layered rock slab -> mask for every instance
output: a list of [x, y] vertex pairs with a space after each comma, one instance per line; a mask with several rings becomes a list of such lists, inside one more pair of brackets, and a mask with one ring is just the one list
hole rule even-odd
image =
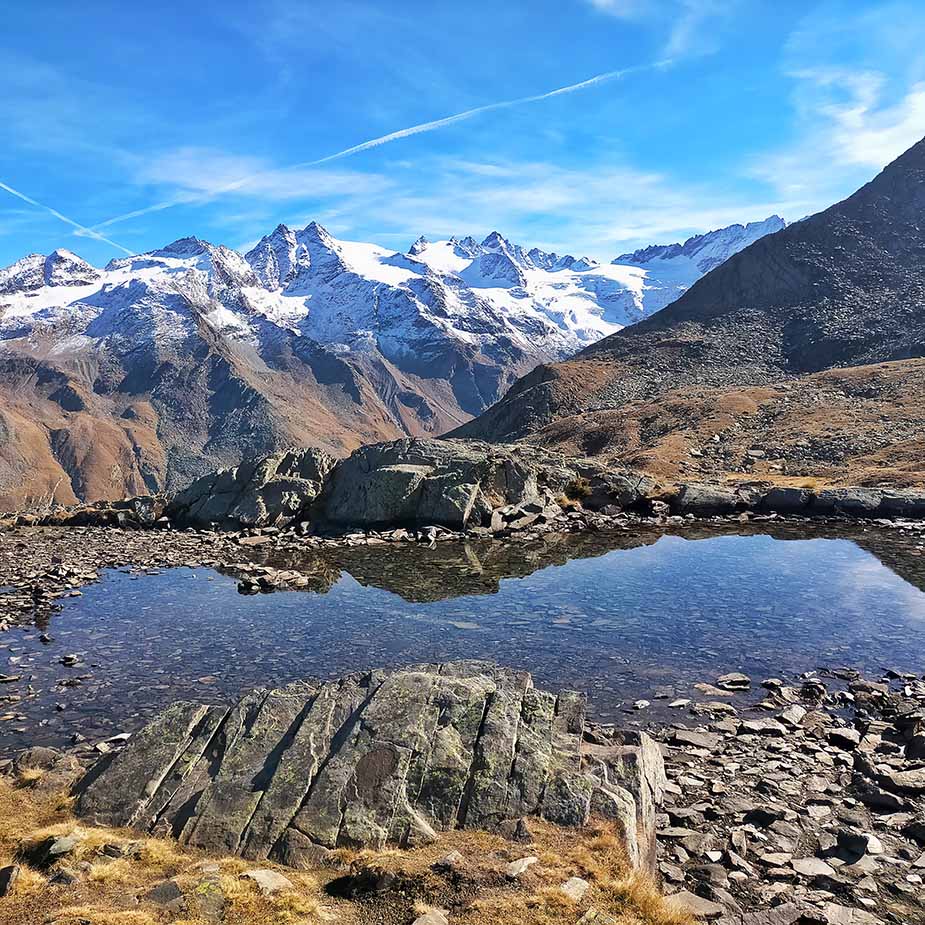
[[331, 524], [345, 526], [441, 525], [453, 529], [481, 526], [499, 530], [507, 526], [523, 526], [561, 511], [556, 500], [579, 491], [583, 505], [594, 510], [610, 505], [629, 507], [654, 490], [655, 482], [631, 470], [609, 470], [584, 460], [572, 459], [531, 446], [498, 446], [475, 441], [410, 439], [361, 447], [332, 470], [316, 510], [319, 517]]
[[585, 740], [586, 717], [584, 696], [566, 690], [557, 694], [536, 689], [529, 674], [478, 662], [455, 662], [389, 671], [379, 670], [327, 682], [298, 682], [278, 690], [251, 692], [230, 708], [177, 702], [133, 738], [123, 752], [102, 759], [77, 786], [77, 814], [97, 824], [132, 827], [146, 833], [171, 834], [184, 844], [253, 859], [270, 858], [288, 866], [311, 867], [336, 847], [414, 846], [432, 841], [440, 831], [468, 827], [504, 832], [529, 815], [567, 826], [584, 826], [594, 815], [612, 820], [624, 834], [628, 857], [634, 865], [651, 869], [654, 859], [655, 811], [662, 798], [665, 776], [659, 748], [642, 732], [617, 736], [611, 745], [589, 745]]
[[311, 504], [321, 492], [324, 480], [335, 464], [334, 458], [321, 450], [308, 448], [288, 450], [266, 456], [246, 459], [236, 467], [221, 469], [199, 478], [172, 498], [165, 514], [180, 526], [238, 528], [251, 526], [286, 525]]

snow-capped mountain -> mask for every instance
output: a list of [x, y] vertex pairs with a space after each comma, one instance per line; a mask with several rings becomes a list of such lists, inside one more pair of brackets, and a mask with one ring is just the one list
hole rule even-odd
[[644, 272], [641, 296], [647, 315], [663, 308], [680, 297], [693, 283], [732, 256], [766, 235], [781, 231], [787, 224], [780, 216], [773, 215], [762, 221], [752, 222], [745, 225], [736, 224], [687, 239], [683, 244], [655, 245], [620, 255], [612, 262], [616, 265], [634, 267]]
[[514, 380], [540, 363], [564, 358], [658, 309], [669, 299], [668, 278], [679, 295], [705, 262], [746, 243], [740, 226], [684, 244], [639, 253], [646, 259], [609, 264], [520, 247], [494, 232], [480, 242], [470, 238], [415, 242], [407, 253], [336, 239], [314, 221], [300, 231], [280, 225], [245, 254], [188, 237], [155, 251], [115, 260], [99, 270], [67, 250], [26, 257], [0, 272], [0, 434], [0, 502], [109, 497], [179, 485], [208, 468], [237, 461], [241, 455], [294, 443], [313, 443], [342, 453], [363, 442], [409, 434], [439, 434], [471, 418], [499, 399]]

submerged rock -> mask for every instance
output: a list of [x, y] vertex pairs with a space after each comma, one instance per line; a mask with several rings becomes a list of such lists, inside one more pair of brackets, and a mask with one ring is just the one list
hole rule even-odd
[[131, 739], [122, 753], [102, 759], [78, 786], [78, 814], [95, 823], [173, 835], [190, 846], [303, 867], [326, 848], [412, 846], [432, 841], [441, 829], [476, 828], [500, 832], [525, 816], [539, 816], [557, 824], [582, 826], [594, 815], [612, 819], [624, 833], [628, 856], [635, 865], [654, 869], [655, 818], [666, 780], [659, 747], [643, 733], [628, 733], [606, 746], [584, 744], [585, 704], [583, 696], [565, 690], [557, 695], [535, 689], [529, 674], [477, 662], [456, 662], [350, 676], [326, 683], [298, 682], [280, 690], [255, 690], [231, 708], [178, 702]]

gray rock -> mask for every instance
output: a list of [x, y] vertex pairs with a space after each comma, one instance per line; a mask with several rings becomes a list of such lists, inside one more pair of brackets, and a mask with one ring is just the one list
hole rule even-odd
[[540, 860], [535, 856], [528, 856], [513, 861], [506, 865], [504, 872], [507, 878], [513, 880], [518, 878]]
[[855, 488], [835, 488], [822, 490], [817, 493], [813, 503], [813, 513], [821, 515], [844, 515], [858, 517], [877, 517], [883, 498], [883, 493], [878, 489]]
[[445, 911], [439, 910], [430, 910], [415, 919], [413, 925], [449, 925], [449, 920]]
[[882, 920], [877, 916], [864, 910], [854, 907], [849, 907], [830, 902], [825, 905], [824, 912], [828, 925], [882, 925]]
[[172, 836], [198, 848], [308, 868], [324, 861], [326, 851], [340, 847], [412, 846], [429, 843], [441, 829], [477, 828], [500, 832], [521, 824], [524, 817], [539, 816], [560, 824], [582, 826], [596, 812], [615, 820], [625, 833], [627, 853], [637, 866], [655, 870], [655, 817], [667, 783], [659, 747], [645, 733], [616, 734], [608, 746], [582, 744], [585, 721], [584, 697], [566, 690], [557, 695], [534, 689], [530, 675], [478, 662], [457, 662], [358, 675], [324, 683], [298, 682], [280, 690], [251, 692], [231, 709], [178, 702], [133, 737], [121, 752], [103, 759], [78, 786], [78, 815], [94, 822]]
[[741, 511], [748, 507], [748, 501], [736, 489], [718, 485], [691, 483], [682, 487], [674, 502], [673, 507], [678, 514], [691, 514], [695, 516], [705, 516], [729, 514]]
[[769, 512], [792, 515], [806, 513], [815, 496], [811, 490], [785, 487], [773, 487], [766, 492], [760, 502], [761, 509]]
[[722, 736], [712, 733], [686, 729], [676, 729], [672, 735], [672, 744], [683, 746], [690, 746], [701, 749], [710, 750], [715, 749], [722, 742]]
[[739, 691], [751, 689], [751, 680], [747, 675], [737, 672], [733, 672], [724, 675], [717, 679], [717, 686], [722, 689], [730, 691]]
[[167, 518], [181, 526], [217, 526], [234, 529], [256, 526], [285, 525], [298, 518], [320, 494], [325, 479], [336, 461], [329, 455], [316, 449], [298, 449], [246, 460], [236, 467], [217, 471], [201, 477], [169, 501], [166, 511]]
[[853, 750], [858, 747], [861, 740], [860, 734], [856, 729], [848, 727], [830, 727], [825, 730], [827, 739], [836, 746], [845, 750]]
[[802, 876], [812, 878], [823, 876], [826, 877], [834, 877], [835, 873], [834, 869], [822, 860], [814, 857], [805, 857], [791, 860], [790, 864], [795, 871]]
[[680, 913], [686, 913], [695, 917], [708, 920], [719, 918], [727, 911], [724, 906], [686, 890], [668, 896], [666, 902], [669, 908]]
[[271, 895], [279, 892], [290, 891], [294, 889], [293, 883], [285, 876], [271, 869], [252, 869], [244, 872], [242, 876], [253, 881], [264, 895]]
[[328, 478], [317, 514], [332, 525], [363, 527], [440, 525], [452, 529], [484, 527], [493, 531], [520, 529], [562, 514], [556, 499], [566, 496], [591, 510], [622, 509], [636, 504], [656, 490], [653, 480], [632, 471], [610, 470], [586, 460], [572, 459], [530, 445], [497, 445], [461, 440], [406, 439], [388, 443], [364, 446], [336, 465]]
[[589, 882], [577, 876], [573, 876], [566, 881], [560, 886], [560, 890], [569, 898], [574, 902], [578, 903], [583, 899], [590, 887]]
[[36, 746], [24, 750], [15, 756], [11, 765], [11, 772], [17, 776], [29, 771], [38, 771], [42, 772], [30, 785], [33, 791], [46, 792], [70, 789], [77, 780], [84, 772], [83, 766], [74, 755], [51, 748]]
[[4, 897], [12, 893], [14, 889], [20, 873], [20, 867], [17, 865], [10, 865], [0, 869], [0, 897]]
[[178, 884], [171, 879], [157, 884], [145, 893], [142, 898], [149, 902], [162, 906], [175, 913], [183, 911], [186, 907], [184, 893]]
[[[509, 520], [521, 519], [527, 513], [516, 506], [540, 502], [538, 516], [554, 496], [541, 492], [536, 453], [463, 441], [401, 440], [395, 442], [361, 447], [334, 469], [325, 490], [321, 508], [324, 519], [335, 525], [367, 526], [398, 525], [439, 525], [455, 529], [471, 526], [491, 526], [493, 511], [504, 509]], [[555, 480], [561, 489], [575, 473], [563, 468]], [[500, 515], [495, 527], [500, 530], [505, 518]]]

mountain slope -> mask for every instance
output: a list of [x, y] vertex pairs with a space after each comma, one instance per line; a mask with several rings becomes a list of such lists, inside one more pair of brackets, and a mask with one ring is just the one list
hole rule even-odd
[[205, 470], [287, 445], [309, 443], [342, 454], [363, 442], [446, 432], [495, 403], [517, 378], [545, 361], [562, 359], [652, 312], [649, 270], [523, 249], [494, 232], [480, 243], [471, 238], [432, 243], [420, 239], [406, 255], [364, 243], [340, 241], [315, 222], [298, 231], [280, 225], [245, 254], [190, 237], [145, 254], [114, 260], [99, 270], [68, 251], [26, 256], [0, 274], [0, 506], [114, 497], [182, 485]]
[[[645, 431], [648, 425], [636, 416], [680, 395], [717, 396], [745, 386], [772, 386], [833, 369], [925, 357], [925, 144], [922, 140], [863, 188], [841, 203], [753, 243], [707, 274], [677, 301], [651, 317], [594, 344], [566, 363], [539, 367], [515, 385], [502, 401], [454, 434], [496, 440], [529, 437], [543, 442], [580, 444], [589, 452], [621, 453], [626, 445], [617, 435], [627, 421], [635, 420], [637, 430]], [[689, 426], [682, 412], [673, 423], [663, 420], [660, 426], [682, 435]], [[648, 434], [638, 446], [651, 445], [664, 434]], [[683, 439], [673, 452], [687, 452]]]

